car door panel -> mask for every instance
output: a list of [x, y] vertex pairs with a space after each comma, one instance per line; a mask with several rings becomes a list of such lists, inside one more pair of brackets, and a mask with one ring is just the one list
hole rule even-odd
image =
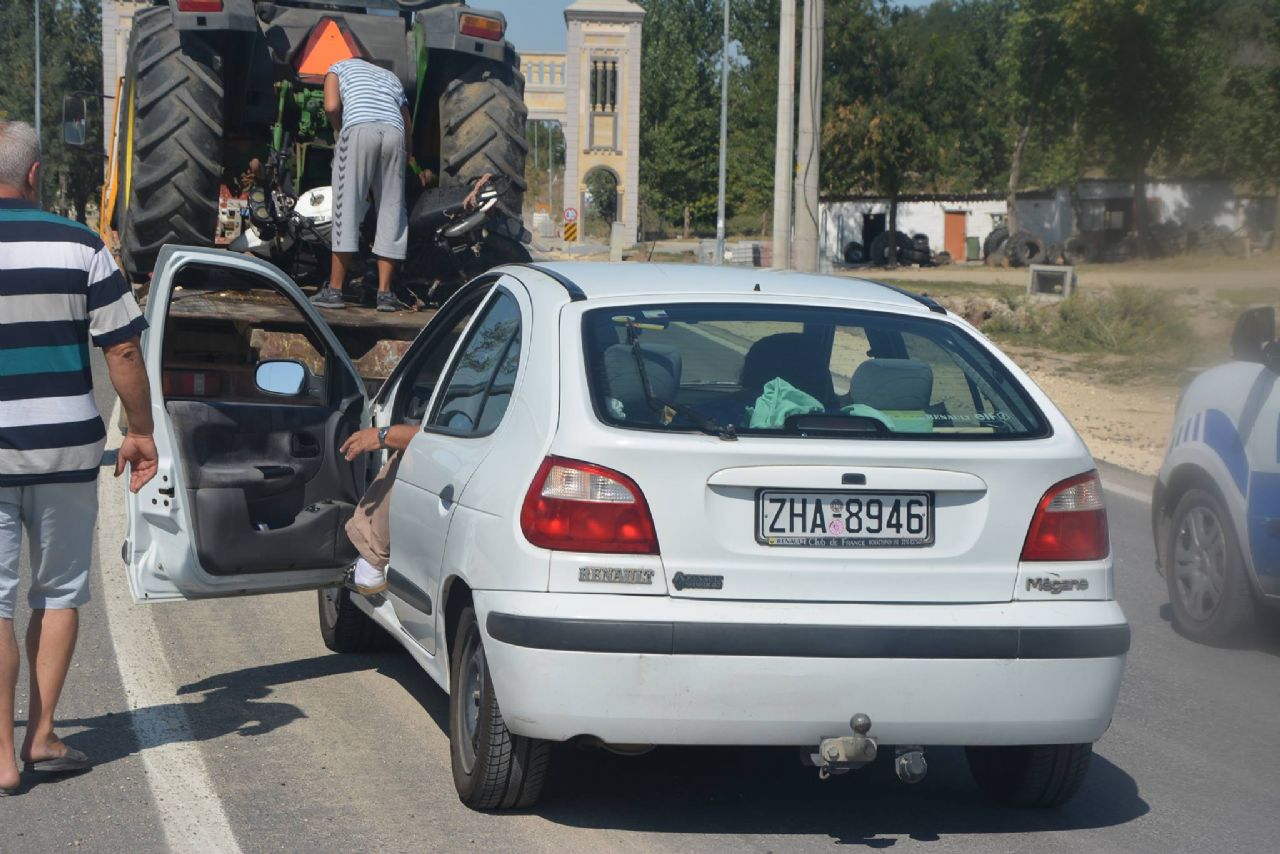
[[[130, 524], [126, 548], [131, 588], [139, 601], [234, 595], [320, 587], [337, 582], [356, 555], [343, 530], [358, 498], [363, 464], [347, 464], [336, 449], [366, 419], [363, 386], [341, 347], [295, 285], [271, 265], [245, 256], [211, 250], [166, 248], [160, 258], [146, 311], [151, 327], [144, 337], [144, 357], [153, 388], [164, 389], [153, 402], [159, 458], [159, 476], [136, 496], [129, 496]], [[251, 277], [274, 316], [287, 319], [262, 328], [315, 341], [323, 358], [321, 370], [297, 397], [275, 399], [265, 393], [250, 401], [241, 393], [203, 398], [170, 393], [176, 349], [196, 347], [201, 335], [217, 340], [207, 328], [217, 321], [186, 320], [171, 305], [184, 275], [215, 280], [222, 273]], [[225, 377], [251, 370], [253, 363], [228, 357], [219, 369]], [[244, 351], [254, 358], [272, 342], [267, 335], [247, 338]], [[224, 357], [211, 345], [212, 358]]]
[[[439, 596], [444, 580], [444, 554], [452, 520], [470, 477], [493, 446], [494, 433], [475, 435], [464, 432], [482, 419], [482, 410], [468, 411], [467, 426], [457, 433], [442, 425], [453, 417], [447, 413], [464, 411], [463, 401], [471, 401], [475, 377], [459, 375], [478, 368], [474, 342], [492, 336], [492, 346], [486, 350], [490, 373], [495, 372], [504, 354], [512, 353], [518, 363], [522, 336], [529, 334], [527, 322], [520, 322], [522, 313], [527, 319], [529, 301], [520, 283], [508, 279], [489, 296], [466, 330], [443, 375], [428, 410], [429, 424], [410, 442], [398, 471], [390, 513], [392, 549], [391, 568], [405, 579], [405, 586]], [[412, 607], [407, 597], [401, 597], [396, 608], [402, 624], [415, 623], [411, 633], [431, 652], [437, 648], [436, 625], [441, 618], [439, 606], [432, 615], [408, 613]], [[512, 320], [511, 307], [518, 327], [514, 344], [509, 340], [511, 333], [496, 328], [493, 319], [501, 301], [507, 323]]]

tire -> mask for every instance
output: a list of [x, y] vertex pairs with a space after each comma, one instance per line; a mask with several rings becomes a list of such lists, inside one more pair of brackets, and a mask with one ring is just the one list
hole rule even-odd
[[466, 186], [487, 172], [507, 177], [510, 181], [507, 189], [499, 198], [499, 206], [517, 220], [521, 220], [525, 188], [525, 160], [528, 149], [525, 133], [527, 110], [523, 100], [523, 78], [515, 67], [490, 62], [478, 62], [464, 70], [461, 76], [449, 83], [439, 101], [441, 136], [441, 187]]
[[1206, 490], [1191, 488], [1176, 503], [1168, 531], [1166, 578], [1174, 626], [1181, 633], [1198, 642], [1216, 644], [1228, 642], [1252, 626], [1256, 615], [1256, 602], [1230, 515], [1219, 498]]
[[1074, 266], [1086, 263], [1091, 263], [1097, 260], [1097, 253], [1094, 245], [1077, 236], [1068, 240], [1064, 248], [1064, 258], [1067, 263]]
[[[869, 249], [869, 260], [873, 266], [888, 266], [888, 248], [889, 232], [883, 232], [872, 239]], [[896, 263], [909, 263], [914, 250], [913, 241], [905, 234], [899, 231], [896, 235], [897, 252]]]
[[985, 259], [1000, 252], [1008, 238], [1009, 234], [1007, 226], [1001, 225], [994, 228], [983, 241], [983, 258]]
[[484, 654], [482, 639], [474, 608], [468, 604], [461, 612], [451, 648], [449, 716], [450, 752], [455, 787], [461, 801], [470, 808], [481, 810], [530, 808], [539, 798], [546, 778], [550, 755], [550, 742], [514, 735], [507, 729], [495, 694]]
[[344, 586], [317, 590], [320, 630], [325, 646], [333, 652], [346, 654], [379, 652], [388, 649], [393, 643], [391, 637], [376, 623], [355, 605], [351, 598], [352, 592]]
[[1046, 253], [1045, 241], [1029, 232], [1019, 231], [1009, 238], [1006, 250], [1007, 257], [1012, 261], [1014, 266], [1027, 266], [1040, 263], [1044, 260]]
[[1064, 251], [1062, 243], [1050, 243], [1046, 250], [1045, 259], [1046, 263], [1054, 265], [1059, 265], [1063, 263], [1064, 259]]
[[121, 218], [122, 259], [126, 274], [134, 281], [144, 281], [153, 269], [159, 249], [166, 243], [211, 247], [215, 234], [222, 177], [224, 95], [221, 56], [210, 42], [198, 34], [181, 35], [172, 23], [172, 14], [166, 6], [142, 10], [134, 18], [126, 70], [133, 93], [132, 119], [122, 139], [126, 152], [132, 139], [131, 183]]
[[933, 261], [938, 266], [946, 266], [953, 263], [953, 257], [948, 251], [944, 250], [935, 255]]
[[1074, 797], [1085, 779], [1092, 754], [1092, 743], [1054, 745], [966, 747], [966, 756], [972, 776], [987, 797], [1008, 806], [1049, 808], [1063, 805]]
[[866, 253], [862, 244], [855, 241], [851, 241], [845, 245], [843, 252], [843, 259], [846, 264], [860, 264], [866, 260]]

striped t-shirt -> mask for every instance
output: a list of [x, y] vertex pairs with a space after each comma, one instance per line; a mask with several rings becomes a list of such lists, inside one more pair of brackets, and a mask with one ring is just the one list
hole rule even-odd
[[0, 199], [0, 487], [96, 480], [107, 434], [95, 403], [88, 348], [90, 343], [106, 348], [139, 335], [146, 325], [132, 293], [100, 238], [85, 226], [44, 212], [22, 199]]
[[383, 123], [405, 130], [401, 110], [408, 107], [408, 100], [398, 77], [390, 71], [361, 59], [354, 58], [340, 61], [330, 67], [329, 72], [337, 75], [342, 106], [342, 125], [344, 129], [361, 123]]

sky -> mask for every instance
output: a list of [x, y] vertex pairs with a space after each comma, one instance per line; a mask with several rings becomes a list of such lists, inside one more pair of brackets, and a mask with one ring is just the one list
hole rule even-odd
[[[563, 11], [572, 0], [468, 0], [468, 5], [476, 8], [501, 11], [506, 17], [508, 23], [507, 38], [522, 52], [561, 51], [565, 49], [566, 34]], [[900, 0], [905, 5], [915, 6], [927, 4], [931, 0]]]

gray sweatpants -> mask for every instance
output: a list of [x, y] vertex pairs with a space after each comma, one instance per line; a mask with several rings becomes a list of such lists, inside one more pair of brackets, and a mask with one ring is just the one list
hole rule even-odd
[[406, 161], [405, 132], [393, 125], [378, 123], [363, 123], [342, 128], [332, 162], [333, 203], [332, 248], [334, 252], [356, 252], [359, 248], [360, 228], [365, 201], [372, 191], [378, 211], [373, 254], [383, 258], [402, 261], [407, 255], [407, 214], [404, 197], [404, 186]]
[[13, 619], [18, 598], [19, 564], [24, 527], [27, 535], [32, 578], [27, 599], [32, 609], [76, 609], [88, 602], [90, 593], [88, 579], [98, 507], [96, 482], [42, 484], [17, 487], [0, 487], [0, 619]]

